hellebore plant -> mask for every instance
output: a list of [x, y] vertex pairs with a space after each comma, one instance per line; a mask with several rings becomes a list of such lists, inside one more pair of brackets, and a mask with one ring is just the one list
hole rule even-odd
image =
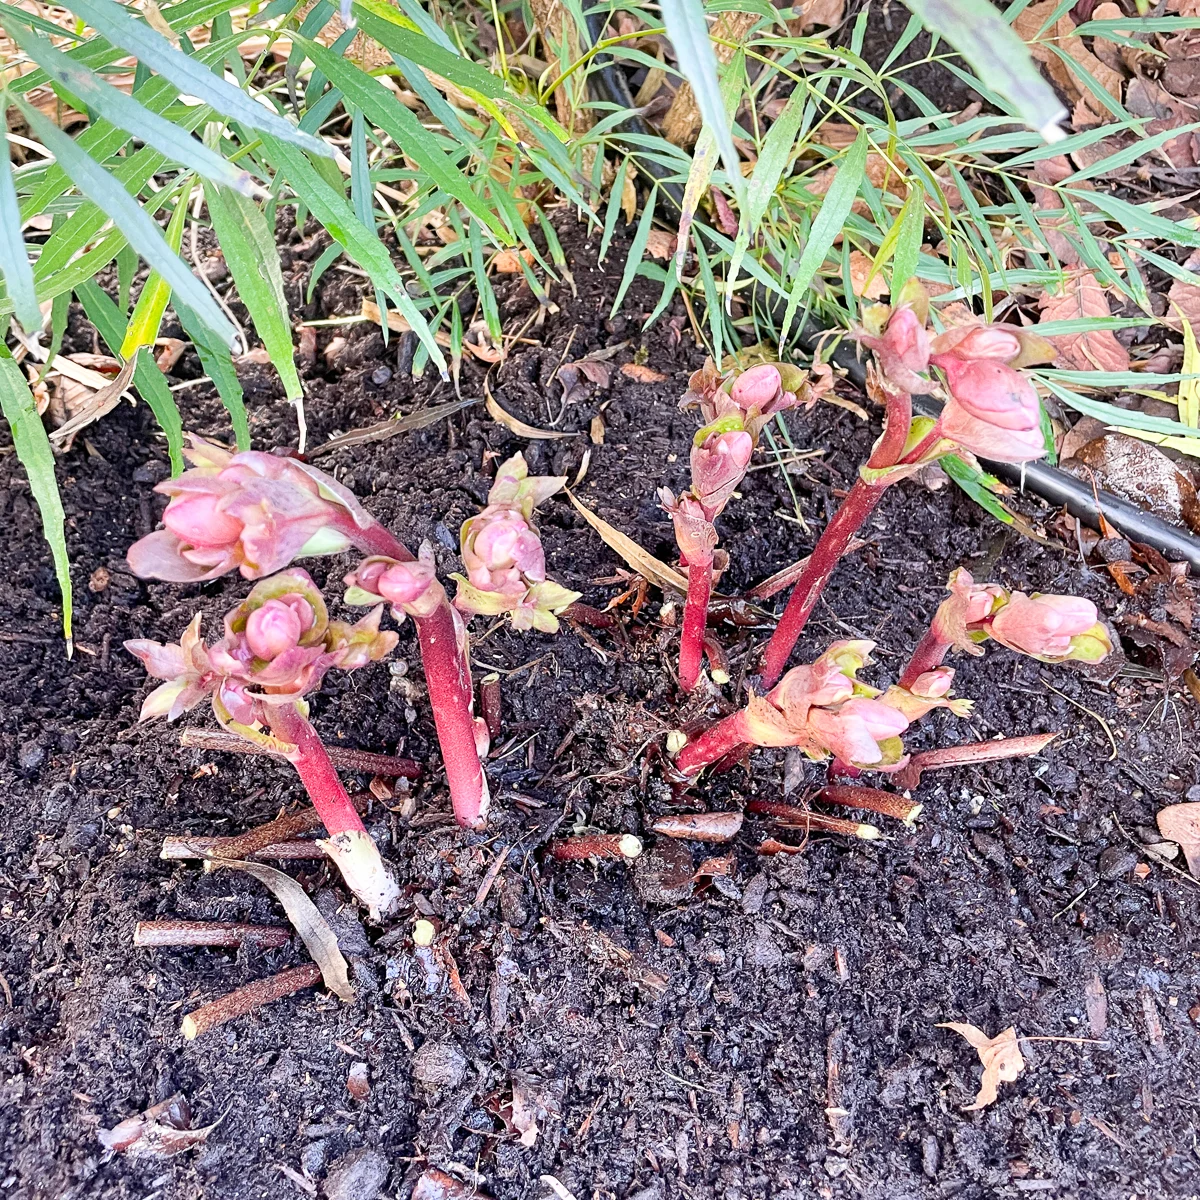
[[402, 561], [386, 556], [369, 556], [346, 579], [345, 603], [352, 605], [391, 603], [393, 615], [400, 621], [411, 615], [417, 630], [421, 654], [455, 817], [463, 828], [478, 828], [484, 823], [489, 802], [489, 791], [481, 760], [490, 747], [486, 722], [473, 716], [473, 696], [466, 630], [461, 616], [450, 604], [443, 587], [436, 577], [433, 548], [424, 542], [416, 560]]
[[386, 554], [405, 561], [412, 553], [366, 511], [354, 495], [325, 473], [299, 460], [256, 451], [231, 452], [220, 444], [192, 435], [190, 448], [183, 452], [191, 467], [176, 478], [160, 483], [154, 490], [171, 497], [162, 518], [165, 528], [145, 536], [130, 547], [127, 558], [134, 575], [171, 582], [207, 582], [238, 568], [246, 579], [257, 579], [283, 569], [297, 558], [339, 553], [352, 547], [365, 554]]
[[751, 693], [746, 708], [723, 719], [684, 746], [674, 764], [686, 778], [695, 778], [703, 769], [746, 746], [799, 746], [813, 761], [834, 758], [858, 767], [886, 771], [898, 770], [907, 760], [899, 737], [910, 725], [910, 715], [889, 703], [889, 697], [855, 679], [857, 671], [872, 662], [869, 656], [876, 643], [868, 640], [844, 640], [833, 643], [813, 664], [793, 668], [762, 698]]
[[[975, 455], [1018, 464], [1044, 455], [1040, 404], [1034, 385], [1019, 368], [1053, 359], [1055, 349], [1043, 339], [1015, 326], [1001, 325], [959, 327], [932, 338], [926, 328], [929, 301], [919, 286], [904, 289], [895, 308], [878, 305], [864, 313], [865, 327], [856, 338], [875, 352], [877, 366], [868, 373], [868, 389], [885, 407], [885, 428], [857, 479], [817, 543], [793, 591], [764, 655], [763, 681], [769, 688], [778, 680], [799, 637], [841, 556], [889, 487], [949, 453]], [[940, 394], [946, 399], [938, 418], [913, 418], [911, 396], [914, 392]], [[931, 364], [941, 373], [940, 380], [925, 376]]]
[[944, 668], [940, 666], [951, 646], [974, 655], [983, 654], [982, 643], [992, 639], [1014, 651], [1048, 663], [1075, 661], [1098, 663], [1112, 651], [1112, 643], [1092, 601], [1076, 596], [1014, 593], [996, 584], [977, 585], [968, 571], [961, 567], [952, 573], [947, 584], [950, 596], [942, 603], [899, 680], [900, 688], [915, 689], [919, 681]]
[[558, 616], [581, 596], [546, 578], [545, 554], [532, 517], [537, 506], [563, 487], [567, 477], [530, 476], [523, 454], [518, 453], [500, 465], [485, 508], [462, 525], [460, 537], [462, 558], [468, 575], [453, 575], [458, 585], [454, 603], [459, 610], [469, 616], [510, 614], [514, 629], [556, 633], [559, 628]]
[[698, 406], [705, 424], [694, 436], [690, 459], [692, 479], [691, 491], [676, 497], [666, 487], [659, 491], [664, 508], [672, 517], [682, 565], [687, 571], [688, 588], [682, 625], [679, 671], [680, 686], [686, 691], [693, 691], [699, 680], [712, 584], [723, 568], [716, 551], [718, 537], [714, 524], [744, 477], [763, 427], [775, 414], [802, 403], [810, 405], [819, 393], [799, 369], [782, 364], [761, 364], [742, 371], [720, 372], [711, 361], [692, 375], [680, 407]]
[[350, 888], [377, 920], [389, 913], [399, 900], [399, 890], [337, 776], [324, 746], [309, 721], [306, 696], [318, 689], [328, 669], [353, 670], [387, 656], [397, 644], [397, 634], [379, 631], [380, 607], [354, 624], [329, 619], [323, 597], [305, 570], [291, 569], [258, 582], [245, 600], [225, 616], [225, 638], [209, 648], [200, 635], [201, 617], [198, 613], [176, 645], [134, 639], [124, 644], [161, 683], [143, 702], [140, 720], [161, 716], [174, 720], [209, 696], [221, 727], [287, 758], [294, 765], [330, 837], [322, 844]]

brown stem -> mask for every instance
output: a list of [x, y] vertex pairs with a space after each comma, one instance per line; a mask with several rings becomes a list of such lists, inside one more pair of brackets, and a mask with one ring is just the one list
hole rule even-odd
[[[389, 777], [419, 778], [422, 772], [421, 764], [409, 759], [326, 744], [325, 749], [334, 766], [344, 770]], [[180, 745], [204, 750], [259, 755], [287, 762], [283, 755], [268, 750], [235, 735], [213, 730], [187, 729], [180, 734]]]
[[652, 827], [653, 832], [672, 838], [714, 843], [723, 843], [731, 841], [741, 829], [744, 820], [742, 812], [707, 812], [665, 817], [655, 821]]
[[569, 606], [562, 614], [563, 618], [599, 629], [610, 629], [616, 626], [616, 619], [610, 615], [589, 605], [576, 601]]
[[326, 858], [327, 854], [315, 841], [299, 840], [272, 841], [247, 848], [240, 844], [243, 838], [193, 837], [166, 837], [159, 858], [167, 860], [212, 859], [243, 859], [249, 857], [279, 861], [299, 861]]
[[818, 798], [827, 803], [866, 810], [897, 818], [910, 826], [923, 808], [922, 804], [911, 801], [897, 794], [875, 788], [846, 785], [826, 785], [821, 790]]
[[482, 678], [479, 685], [480, 712], [486, 724], [493, 743], [499, 740], [503, 729], [502, 710], [502, 693], [500, 676], [494, 672]]
[[285, 926], [269, 926], [229, 922], [168, 919], [138, 922], [133, 933], [133, 946], [138, 947], [238, 947], [247, 942], [263, 948], [279, 948], [291, 940], [292, 930]]
[[973, 765], [1036, 754], [1060, 734], [1056, 731], [1051, 733], [970, 743], [913, 754], [909, 762], [895, 777], [898, 786], [910, 789], [918, 785], [923, 771], [965, 765]]
[[577, 861], [592, 858], [613, 858], [631, 860], [637, 858], [642, 852], [642, 843], [635, 835], [597, 834], [588, 834], [557, 839], [549, 844], [548, 851], [551, 857], [561, 861]]
[[747, 811], [771, 816], [783, 822], [810, 832], [821, 832], [846, 835], [864, 840], [874, 840], [880, 836], [879, 830], [874, 826], [815, 812], [801, 807], [773, 801], [761, 800], [751, 800], [747, 806]]
[[202, 1006], [184, 1017], [180, 1027], [183, 1037], [189, 1041], [226, 1022], [300, 990], [314, 985], [321, 980], [321, 969], [314, 963], [309, 963], [254, 982]]

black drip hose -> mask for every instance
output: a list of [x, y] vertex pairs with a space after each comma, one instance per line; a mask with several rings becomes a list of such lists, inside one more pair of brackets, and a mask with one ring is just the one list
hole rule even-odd
[[[1091, 487], [1069, 474], [1046, 463], [1032, 462], [1023, 465], [983, 461], [984, 468], [999, 478], [1028, 490], [1055, 506], [1065, 506], [1070, 513], [1099, 531], [1102, 517], [1128, 539], [1151, 546], [1169, 559], [1187, 562], [1200, 574], [1200, 542], [1188, 533], [1127, 500], [1106, 491], [1093, 492]], [[616, 128], [617, 141], [622, 132], [646, 136], [654, 133], [637, 111], [625, 74], [609, 54], [601, 52], [594, 56], [595, 68], [588, 79], [599, 98], [629, 110], [629, 116]], [[644, 148], [634, 141], [626, 144], [637, 167], [682, 210], [683, 192], [677, 183], [665, 181], [670, 170], [643, 152]], [[853, 346], [842, 343], [831, 357], [860, 388], [865, 389], [866, 371]], [[799, 332], [797, 340], [811, 353], [815, 350], [819, 339], [830, 331], [809, 322]], [[608, 15], [594, 9], [585, 16], [593, 45], [602, 40]], [[913, 396], [914, 409], [924, 415], [937, 416], [941, 406], [930, 396]], [[778, 300], [757, 284], [755, 290], [770, 309]]]

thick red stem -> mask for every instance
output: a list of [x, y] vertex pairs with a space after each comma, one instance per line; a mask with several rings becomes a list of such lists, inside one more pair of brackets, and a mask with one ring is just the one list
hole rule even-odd
[[881, 382], [886, 401], [885, 427], [883, 434], [868, 460], [868, 467], [877, 469], [893, 466], [899, 461], [910, 432], [912, 416], [911, 394], [891, 388]]
[[943, 438], [941, 416], [939, 415], [931, 429], [926, 435], [902, 460], [906, 464], [918, 462], [933, 446], [937, 442]]
[[835, 568], [852, 538], [864, 524], [886, 490], [887, 484], [869, 484], [860, 478], [855, 483], [819, 539], [795, 588], [765, 652], [763, 674], [763, 685], [769, 689], [776, 684], [786, 665], [789, 657]]
[[706, 767], [734, 751], [750, 740], [746, 728], [745, 713], [744, 709], [721, 720], [688, 743], [681, 751], [674, 763], [685, 776], [694, 777]]
[[688, 589], [685, 604], [682, 626], [679, 669], [680, 684], [684, 691], [692, 691], [698, 683], [703, 659], [703, 645], [706, 628], [712, 580], [712, 564], [710, 560], [688, 564]]
[[1032, 735], [963, 744], [914, 754], [902, 770], [894, 776], [896, 783], [904, 788], [914, 788], [919, 784], [923, 771], [978, 764], [1018, 757], [1030, 756], [1039, 752], [1060, 734], [1056, 731], [1048, 734]]
[[294, 705], [264, 705], [272, 732], [297, 748], [291, 759], [330, 837], [346, 831], [366, 834], [366, 830], [353, 804], [339, 779], [323, 744], [311, 724]]
[[337, 526], [358, 550], [365, 555], [372, 556], [379, 555], [393, 558], [399, 561], [414, 561], [414, 556], [405, 545], [380, 523], [374, 521], [365, 528], [360, 527], [347, 513]]
[[460, 644], [453, 611], [444, 596], [430, 616], [415, 618], [423, 664], [454, 813], [457, 821], [463, 828], [477, 828], [483, 824], [488, 802], [488, 791], [477, 747], [472, 709], [472, 692], [469, 667], [464, 648]]
[[940, 666], [944, 660], [951, 644], [942, 640], [931, 626], [924, 634], [899, 679], [899, 687], [910, 689], [919, 676]]

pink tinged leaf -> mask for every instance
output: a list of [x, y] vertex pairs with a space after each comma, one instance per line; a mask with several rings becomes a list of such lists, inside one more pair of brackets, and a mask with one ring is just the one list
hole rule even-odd
[[164, 644], [146, 639], [135, 639], [124, 642], [124, 648], [141, 661], [148, 674], [156, 678], [166, 680], [175, 680], [187, 673], [190, 668], [190, 663], [181, 646], [177, 644]]
[[863, 720], [852, 712], [847, 713], [844, 708], [837, 712], [821, 708], [812, 709], [808, 716], [808, 726], [815, 740], [829, 753], [846, 762], [868, 766], [878, 762], [883, 756], [880, 747]]
[[179, 494], [170, 501], [163, 515], [163, 524], [185, 544], [202, 547], [223, 547], [236, 542], [242, 533], [242, 522], [221, 508], [222, 495], [210, 491]]
[[750, 434], [743, 430], [734, 430], [708, 438], [703, 445], [693, 448], [691, 452], [691, 466], [694, 494], [712, 518], [722, 510], [744, 477], [753, 453], [754, 443]]
[[952, 355], [939, 355], [931, 359], [946, 372], [950, 392], [956, 402], [972, 416], [1005, 430], [1026, 431], [1037, 429], [1040, 425], [1041, 409], [1036, 390], [1027, 376], [993, 359], [977, 359], [965, 361]]
[[931, 344], [931, 353], [936, 356], [951, 354], [963, 360], [982, 359], [993, 359], [1009, 364], [1021, 354], [1021, 340], [1015, 332], [1002, 325], [966, 325], [951, 328], [934, 338]]
[[952, 399], [943, 408], [941, 419], [942, 432], [946, 438], [973, 454], [996, 461], [1018, 463], [1042, 458], [1047, 451], [1040, 426], [1024, 430], [1003, 429], [991, 422], [971, 415], [963, 406]]
[[199, 582], [217, 578], [235, 567], [238, 563], [226, 552], [222, 551], [213, 555], [214, 562], [204, 563], [196, 561], [190, 554], [185, 555], [182, 543], [173, 533], [164, 529], [147, 535], [131, 545], [126, 556], [129, 567], [137, 577], [176, 583]]
[[676, 500], [667, 489], [660, 489], [660, 497], [663, 501], [663, 506], [672, 518], [677, 542], [684, 562], [691, 566], [707, 566], [710, 570], [718, 538], [715, 528], [707, 518], [703, 506], [693, 496], [683, 495]]

